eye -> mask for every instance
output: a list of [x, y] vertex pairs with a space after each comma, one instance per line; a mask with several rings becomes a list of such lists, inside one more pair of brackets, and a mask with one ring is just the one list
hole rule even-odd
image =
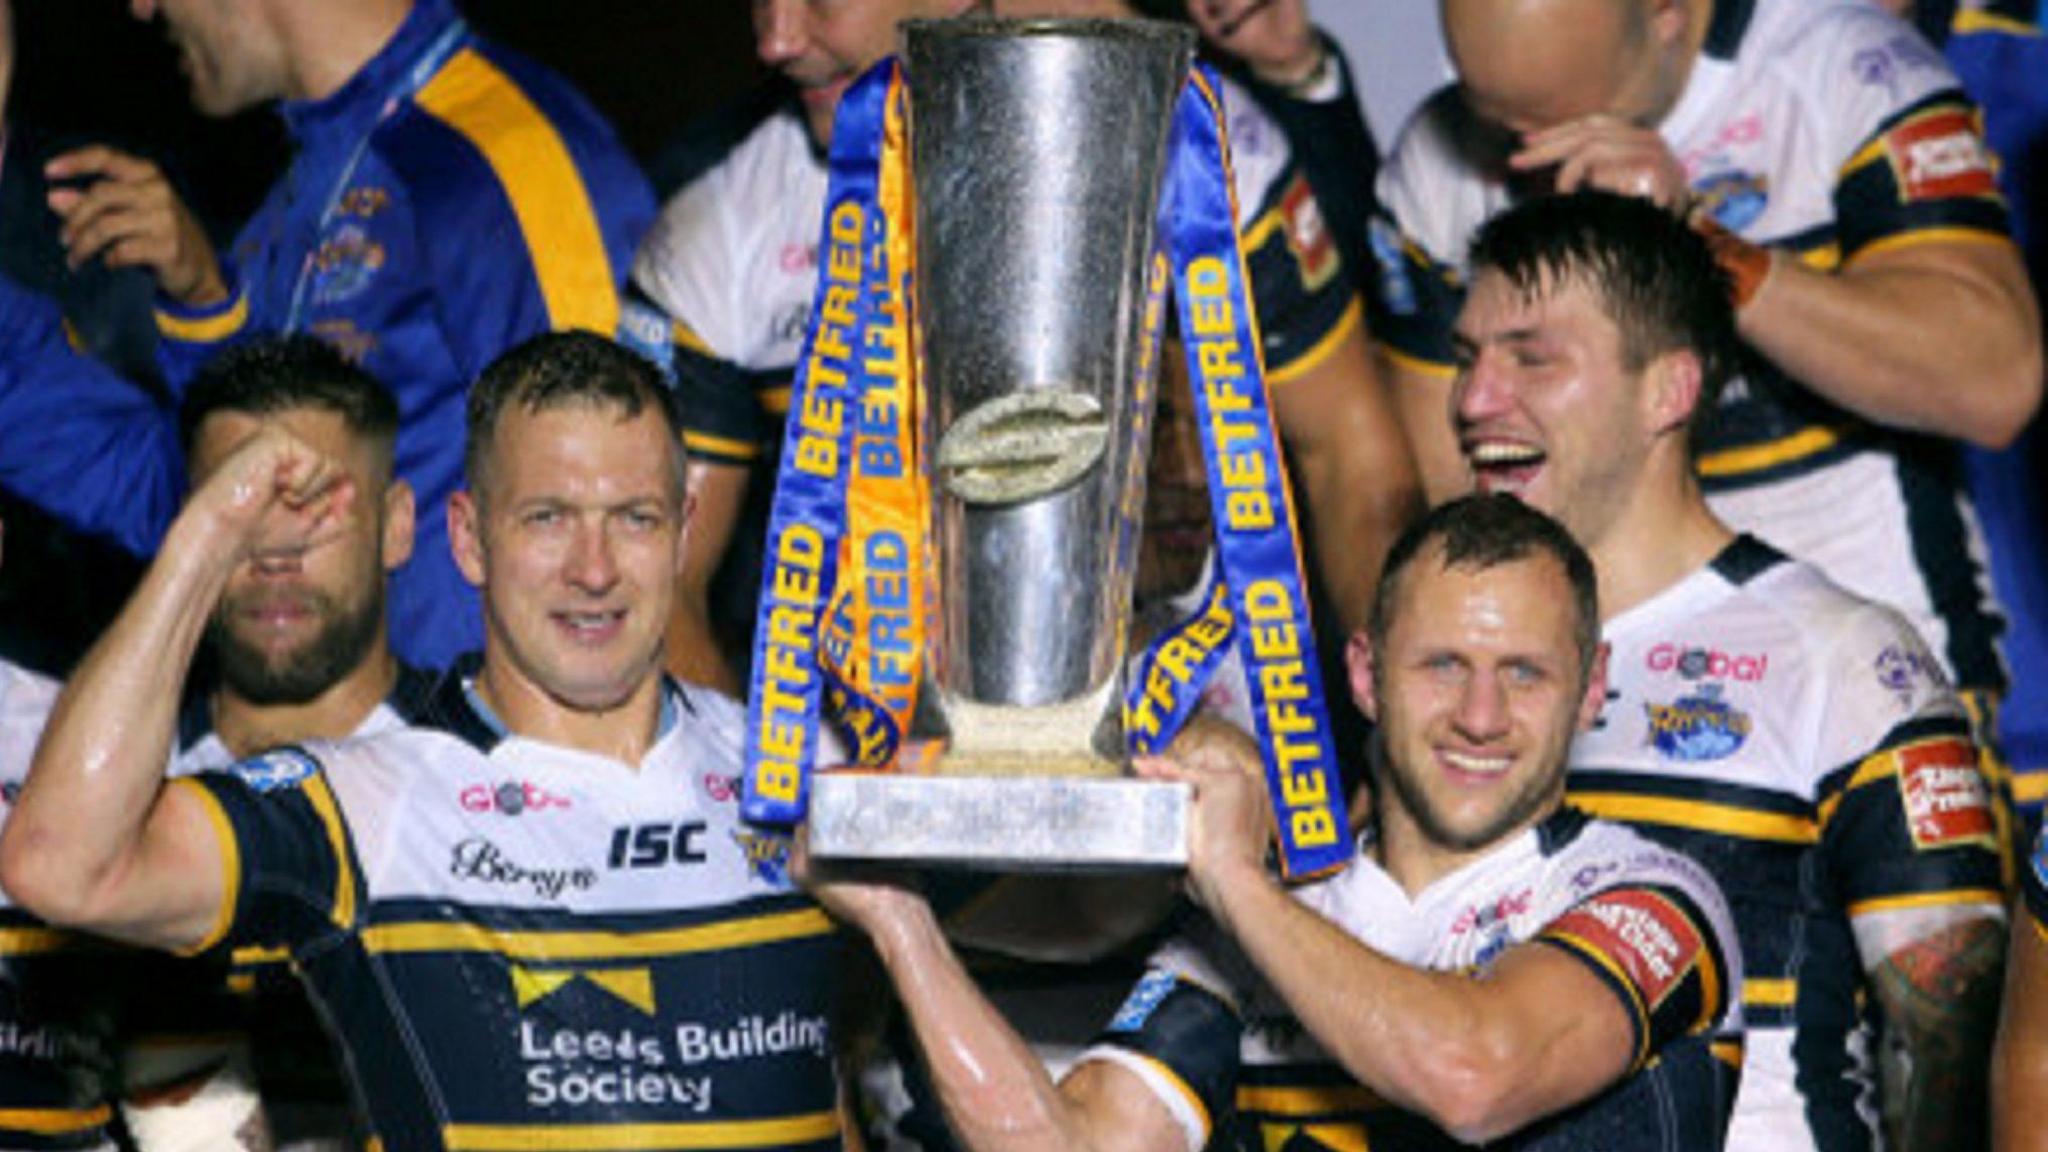
[[1517, 687], [1535, 686], [1548, 680], [1547, 672], [1536, 664], [1525, 661], [1512, 661], [1503, 666], [1503, 677], [1509, 685]]
[[520, 518], [522, 525], [534, 528], [548, 528], [560, 524], [564, 518], [562, 509], [552, 506], [536, 506], [525, 511]]
[[631, 531], [638, 533], [657, 531], [665, 521], [665, 517], [660, 510], [649, 507], [636, 507], [623, 510], [619, 513], [619, 520]]

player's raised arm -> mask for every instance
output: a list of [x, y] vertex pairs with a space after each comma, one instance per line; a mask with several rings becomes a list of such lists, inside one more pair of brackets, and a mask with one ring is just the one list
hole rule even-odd
[[273, 555], [284, 563], [338, 529], [352, 512], [353, 487], [335, 465], [283, 431], [271, 427], [252, 438], [191, 497], [133, 599], [78, 669], [56, 706], [24, 788], [0, 842], [0, 886], [45, 920], [152, 946], [183, 949], [205, 942], [223, 919], [230, 894], [221, 867], [221, 834], [204, 804], [188, 788], [164, 783], [184, 677], [227, 579], [239, 564]]

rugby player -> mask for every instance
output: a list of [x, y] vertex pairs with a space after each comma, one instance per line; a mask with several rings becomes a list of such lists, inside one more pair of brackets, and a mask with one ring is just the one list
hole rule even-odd
[[1586, 191], [1525, 202], [1487, 224], [1472, 247], [1472, 286], [1456, 325], [1451, 424], [1481, 491], [1513, 494], [1562, 521], [1593, 556], [1599, 574], [1611, 693], [1598, 725], [1573, 745], [1571, 799], [1597, 816], [1629, 822], [1708, 865], [1730, 898], [1748, 970], [1743, 1006], [1748, 1038], [1730, 1148], [1786, 1150], [1876, 1139], [1871, 1036], [1862, 1005], [1875, 1007], [1897, 1076], [1883, 1086], [1892, 1147], [1940, 1146], [1979, 1129], [2004, 929], [1995, 823], [1965, 714], [1936, 657], [1899, 613], [1852, 595], [1763, 540], [1734, 532], [1707, 506], [1693, 465], [1697, 426], [1735, 365], [1735, 331], [1724, 280], [1704, 239], [1646, 200]]
[[813, 866], [808, 882], [830, 910], [868, 933], [894, 981], [954, 1132], [968, 1149], [1331, 1149], [1501, 1141], [1570, 1149], [1719, 1148], [1731, 1081], [1708, 1049], [1718, 1029], [1725, 1036], [1740, 968], [1722, 897], [1700, 867], [1625, 830], [1563, 808], [1566, 749], [1598, 713], [1606, 691], [1591, 562], [1557, 525], [1511, 500], [1481, 496], [1434, 511], [1393, 545], [1369, 620], [1348, 651], [1354, 696], [1376, 720], [1374, 825], [1343, 872], [1290, 893], [1266, 866], [1272, 817], [1250, 744], [1207, 742], [1181, 762], [1147, 761], [1148, 774], [1194, 785], [1188, 886], [1207, 914], [1166, 945], [1096, 1044], [1058, 1086], [975, 986], [921, 895], [883, 879]]
[[[345, 468], [285, 428], [269, 427], [232, 452], [185, 507], [137, 595], [67, 688], [0, 850], [0, 884], [49, 919], [154, 947], [193, 952], [221, 945], [285, 948], [336, 1034], [370, 1131], [385, 1149], [659, 1145], [817, 1149], [839, 1146], [826, 1019], [839, 948], [828, 920], [788, 882], [785, 841], [743, 827], [736, 812], [741, 710], [731, 701], [662, 678], [662, 644], [688, 509], [674, 400], [655, 367], [589, 332], [538, 336], [497, 359], [469, 394], [468, 488], [449, 507], [457, 565], [484, 596], [486, 647], [439, 682], [420, 725], [338, 743], [310, 742], [165, 785], [160, 773], [175, 732], [175, 690], [233, 572], [249, 559], [312, 550], [368, 514]], [[471, 796], [510, 783], [520, 803], [472, 804]]]

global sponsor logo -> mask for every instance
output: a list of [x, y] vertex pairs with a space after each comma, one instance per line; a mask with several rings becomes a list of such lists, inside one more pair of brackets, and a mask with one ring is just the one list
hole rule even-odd
[[1449, 933], [1455, 936], [1489, 928], [1528, 911], [1533, 903], [1533, 888], [1524, 888], [1483, 903], [1465, 907], [1454, 920]]
[[571, 798], [553, 792], [542, 786], [526, 780], [506, 780], [496, 784], [478, 783], [465, 787], [458, 795], [459, 805], [466, 811], [474, 813], [495, 813], [515, 818], [527, 812], [540, 812], [571, 809], [574, 805]]
[[1751, 683], [1761, 682], [1768, 676], [1769, 654], [1732, 654], [1708, 647], [1688, 646], [1665, 641], [1651, 648], [1646, 657], [1646, 666], [1651, 672], [1661, 674], [1674, 673], [1687, 680], [1709, 680]]
[[1977, 764], [1974, 746], [1962, 738], [1942, 738], [1909, 745], [1892, 752], [1911, 838], [1918, 851], [1969, 845], [1988, 845], [1993, 842], [1994, 828], [1988, 790]]
[[1721, 700], [1719, 684], [1704, 684], [1697, 695], [1683, 696], [1668, 704], [1645, 703], [1649, 741], [1664, 758], [1680, 762], [1695, 763], [1726, 759], [1741, 748], [1752, 730], [1752, 718]]
[[543, 900], [558, 901], [568, 893], [586, 891], [596, 886], [598, 876], [596, 870], [588, 867], [529, 867], [518, 862], [492, 841], [481, 837], [471, 837], [458, 842], [452, 849], [450, 873], [455, 879], [526, 889]]

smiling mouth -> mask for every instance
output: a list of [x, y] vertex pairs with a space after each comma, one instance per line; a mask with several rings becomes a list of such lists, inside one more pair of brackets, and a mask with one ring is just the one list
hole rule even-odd
[[600, 611], [569, 611], [553, 613], [553, 618], [559, 627], [577, 642], [587, 644], [602, 643], [611, 639], [622, 629], [626, 614], [624, 608]]
[[1481, 491], [1515, 491], [1527, 485], [1547, 461], [1547, 453], [1533, 445], [1507, 440], [1486, 440], [1466, 443], [1462, 448]]
[[1461, 775], [1491, 778], [1504, 776], [1514, 763], [1511, 756], [1487, 756], [1444, 749], [1438, 749], [1438, 756], [1447, 765]]

